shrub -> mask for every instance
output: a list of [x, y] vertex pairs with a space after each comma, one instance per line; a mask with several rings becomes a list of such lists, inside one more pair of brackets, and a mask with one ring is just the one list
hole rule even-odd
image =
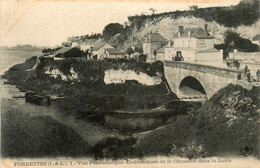
[[187, 142], [185, 145], [185, 146], [178, 148], [174, 145], [173, 144], [172, 148], [170, 152], [170, 155], [183, 157], [191, 159], [195, 159], [201, 157], [206, 157], [207, 153], [205, 149], [202, 145], [197, 144], [195, 140], [194, 140], [190, 142]]
[[102, 158], [108, 158], [117, 159], [134, 156], [134, 150], [133, 146], [136, 142], [136, 139], [134, 138], [129, 138], [122, 140], [118, 138], [114, 137], [110, 137], [108, 138], [107, 138], [102, 141], [98, 142], [92, 150], [92, 151], [94, 154], [95, 159]]

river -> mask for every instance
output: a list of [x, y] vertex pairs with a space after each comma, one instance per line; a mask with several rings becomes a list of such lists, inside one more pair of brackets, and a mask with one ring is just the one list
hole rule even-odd
[[[92, 146], [98, 141], [104, 138], [110, 136], [117, 136], [119, 135], [117, 131], [111, 130], [101, 125], [94, 124], [81, 119], [76, 119], [75, 116], [69, 115], [63, 115], [67, 112], [61, 110], [61, 109], [54, 105], [46, 106], [41, 106], [25, 102], [25, 98], [13, 98], [13, 95], [24, 95], [25, 93], [20, 92], [15, 86], [11, 85], [5, 85], [3, 79], [1, 79], [0, 82], [1, 111], [2, 114], [8, 111], [14, 111], [19, 110], [32, 116], [48, 116], [56, 121], [66, 125], [74, 129], [74, 131], [82, 137], [86, 142]], [[36, 51], [14, 50], [0, 50], [0, 74], [2, 74], [6, 71], [12, 66], [19, 63], [23, 63], [27, 59], [33, 56], [41, 54], [41, 51]]]
[[[12, 66], [16, 64], [22, 63], [27, 59], [33, 57], [31, 56], [41, 55], [41, 51], [39, 50], [16, 50], [9, 49], [3, 50], [4, 49], [0, 50], [0, 76]], [[18, 94], [19, 94], [19, 90], [14, 86], [7, 85], [3, 85], [3, 81], [1, 78], [0, 83], [0, 95], [1, 99], [6, 98], [12, 98], [13, 95]], [[22, 102], [21, 100], [20, 104]]]

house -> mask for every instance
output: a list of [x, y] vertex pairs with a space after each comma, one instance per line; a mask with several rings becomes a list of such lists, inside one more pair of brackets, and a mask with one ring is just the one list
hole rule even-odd
[[208, 33], [207, 25], [205, 25], [203, 29], [199, 27], [195, 28], [188, 28], [184, 29], [183, 26], [179, 26], [179, 31], [173, 35], [173, 41], [174, 45], [171, 50], [169, 49], [167, 50], [171, 52], [166, 52], [165, 55], [165, 60], [172, 61], [172, 58], [177, 55], [179, 56], [183, 56], [184, 60], [184, 61], [193, 62], [218, 62], [222, 61], [223, 57], [223, 50], [218, 50], [214, 48], [214, 37]]
[[106, 54], [105, 58], [113, 58], [111, 59], [118, 58], [116, 59], [120, 58], [124, 58], [124, 53], [125, 55], [124, 50], [117, 48], [108, 48], [106, 49], [105, 50], [105, 54]]
[[107, 42], [102, 39], [97, 40], [93, 45], [92, 50], [92, 51], [95, 59], [96, 56], [96, 59], [101, 60], [99, 59], [104, 59], [106, 55], [105, 53], [105, 49], [114, 48], [113, 46], [112, 46]]
[[75, 47], [65, 47], [61, 48], [62, 49], [56, 51], [55, 53], [54, 60], [61, 60], [69, 58], [84, 58], [84, 53], [79, 49]]
[[255, 36], [254, 36], [252, 40], [253, 45], [254, 44], [258, 44], [256, 45], [260, 46], [260, 34], [259, 34]]
[[143, 43], [143, 54], [146, 54], [147, 56], [147, 60], [148, 62], [152, 62], [156, 60], [157, 50], [165, 46], [168, 42], [168, 40], [164, 37], [158, 33], [157, 32], [155, 33], [150, 33], [144, 37], [145, 39], [145, 41]]
[[87, 40], [83, 42], [80, 46], [80, 49], [85, 52], [88, 50], [92, 50], [90, 49], [94, 46], [92, 45], [98, 40], [96, 39], [87, 39]]

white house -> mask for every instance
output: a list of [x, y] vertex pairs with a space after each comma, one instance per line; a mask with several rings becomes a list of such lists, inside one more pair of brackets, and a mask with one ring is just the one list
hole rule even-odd
[[92, 50], [94, 56], [96, 55], [98, 60], [103, 59], [104, 59], [106, 55], [105, 50], [105, 49], [114, 48], [113, 46], [112, 46], [107, 42], [102, 39], [97, 40], [93, 45]]
[[124, 58], [124, 51], [122, 49], [116, 48], [107, 48], [106, 50], [105, 48], [106, 58], [116, 59], [120, 58]]
[[208, 33], [207, 26], [206, 24], [204, 28], [205, 29], [199, 28], [188, 28], [184, 29], [183, 26], [179, 26], [179, 30], [175, 35], [174, 33], [173, 40], [174, 46], [166, 48], [165, 51], [165, 60], [172, 61], [174, 56], [178, 55], [182, 55], [184, 59], [184, 61], [191, 62], [216, 62], [222, 61], [223, 57], [223, 50], [218, 50], [214, 48], [214, 37]]

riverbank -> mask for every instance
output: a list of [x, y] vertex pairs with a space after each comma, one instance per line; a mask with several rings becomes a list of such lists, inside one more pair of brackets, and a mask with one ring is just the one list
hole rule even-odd
[[[63, 97], [61, 108], [77, 113], [83, 117], [88, 115], [93, 115], [93, 108], [95, 114], [99, 114], [103, 112], [107, 112], [121, 109], [126, 110], [147, 109], [151, 109], [163, 106], [170, 109], [172, 106], [173, 100], [178, 100], [175, 94], [169, 92], [164, 83], [158, 84], [160, 77], [156, 74], [163, 74], [163, 64], [159, 62], [151, 64], [132, 62], [128, 60], [118, 60], [88, 61], [84, 62], [73, 60], [55, 61], [51, 59], [33, 57], [25, 62], [26, 63], [16, 65], [10, 68], [2, 77], [7, 80], [7, 84], [16, 85], [21, 91], [33, 91], [55, 97]], [[124, 75], [113, 75], [113, 80], [108, 74], [106, 77], [107, 72], [111, 73], [111, 70], [116, 71], [118, 70], [128, 72]], [[148, 85], [141, 84], [138, 80], [142, 78], [144, 73], [147, 78], [152, 79]], [[116, 80], [117, 84], [106, 84], [105, 79], [110, 78], [110, 82]], [[133, 77], [132, 73], [137, 74]]]
[[[16, 150], [16, 144], [25, 143], [33, 143], [29, 138], [28, 142], [25, 137], [13, 142], [8, 138], [13, 137], [18, 133], [15, 131], [8, 134], [9, 125], [19, 131], [35, 132], [34, 129], [38, 130], [38, 126], [43, 129], [38, 136], [37, 134], [33, 135], [32, 139], [37, 139], [43, 136], [43, 140], [42, 144], [36, 140], [37, 144], [46, 145], [45, 138], [44, 135], [52, 134], [52, 132], [48, 127], [49, 122], [57, 126], [62, 125], [62, 129], [57, 129], [55, 134], [59, 134], [62, 130], [74, 130], [71, 134], [64, 132], [68, 137], [73, 136], [78, 137], [79, 143], [84, 142], [84, 151], [78, 150], [80, 155], [96, 155], [96, 145], [103, 140], [113, 137], [119, 141], [123, 141], [129, 137], [131, 137], [132, 131], [123, 132], [117, 127], [113, 127], [109, 124], [104, 123], [105, 119], [103, 114], [117, 110], [124, 110], [139, 111], [143, 109], [147, 110], [155, 108], [159, 106], [172, 107], [170, 103], [177, 97], [173, 94], [168, 94], [167, 90], [164, 84], [148, 85], [148, 86], [140, 84], [137, 80], [124, 80], [130, 78], [126, 76], [118, 76], [117, 81], [123, 80], [123, 83], [111, 84], [105, 84], [104, 79], [106, 69], [116, 71], [117, 69], [130, 71], [136, 74], [135, 78], [139, 78], [139, 74], [145, 73], [148, 78], [154, 76], [163, 69], [162, 64], [155, 65], [141, 64], [119, 60], [115, 62], [113, 60], [89, 62], [77, 62], [77, 60], [62, 61], [58, 62], [48, 59], [33, 57], [22, 63], [11, 67], [2, 77], [6, 80], [5, 84], [15, 85], [21, 91], [33, 91], [57, 98], [51, 102], [51, 106], [47, 107], [38, 106], [30, 103], [20, 104], [15, 103], [5, 98], [2, 102], [2, 111], [4, 112], [2, 116], [4, 126], [3, 143], [7, 148], [3, 151], [5, 156], [20, 156], [7, 152]], [[23, 152], [28, 153], [33, 150], [34, 156], [42, 156], [57, 155], [64, 156], [69, 155], [74, 156], [68, 149], [62, 150], [62, 145], [58, 135], [57, 139], [49, 138], [53, 140], [53, 145], [59, 148], [50, 153], [47, 151], [39, 151], [37, 147], [28, 148], [29, 151], [23, 148], [19, 148], [21, 155]], [[29, 119], [36, 120], [41, 123], [33, 128], [26, 126], [34, 123], [27, 123]], [[27, 118], [25, 122], [21, 121], [16, 125], [12, 126], [12, 123], [16, 123], [19, 118]], [[6, 115], [13, 115], [19, 117], [6, 120]], [[75, 145], [75, 152], [79, 148]], [[74, 143], [77, 144], [77, 139]], [[145, 129], [151, 129], [150, 127]]]
[[[49, 115], [57, 121], [69, 127], [82, 138], [91, 154], [96, 158], [115, 158], [153, 156], [161, 155], [166, 156], [171, 155], [192, 158], [211, 156], [222, 156], [229, 155], [240, 156], [242, 147], [250, 143], [254, 149], [253, 157], [259, 157], [258, 134], [257, 130], [259, 121], [259, 91], [253, 90], [247, 90], [237, 85], [230, 85], [220, 91], [202, 105], [179, 101], [174, 93], [169, 93], [163, 79], [158, 83], [163, 75], [163, 64], [159, 62], [151, 64], [138, 63], [127, 60], [112, 60], [79, 62], [75, 60], [55, 61], [48, 59], [33, 57], [22, 64], [13, 66], [3, 76], [9, 84], [15, 85], [25, 91], [32, 91], [64, 98], [53, 100], [51, 107], [56, 107], [58, 111]], [[105, 75], [111, 73], [115, 75], [110, 76], [108, 81], [116, 81], [116, 83], [105, 83]], [[39, 109], [31, 110], [27, 112], [44, 115]], [[158, 113], [170, 115], [159, 121]], [[132, 71], [121, 76], [118, 71]], [[144, 78], [150, 79], [148, 83], [138, 79]], [[128, 124], [133, 130], [125, 128]], [[136, 77], [127, 76], [134, 73]], [[20, 108], [24, 114], [25, 109]], [[139, 119], [141, 114], [144, 119]], [[105, 118], [106, 114], [111, 115]], [[151, 115], [153, 119], [148, 119]], [[64, 156], [61, 151], [60, 155]], [[150, 123], [151, 127], [147, 127]]]

